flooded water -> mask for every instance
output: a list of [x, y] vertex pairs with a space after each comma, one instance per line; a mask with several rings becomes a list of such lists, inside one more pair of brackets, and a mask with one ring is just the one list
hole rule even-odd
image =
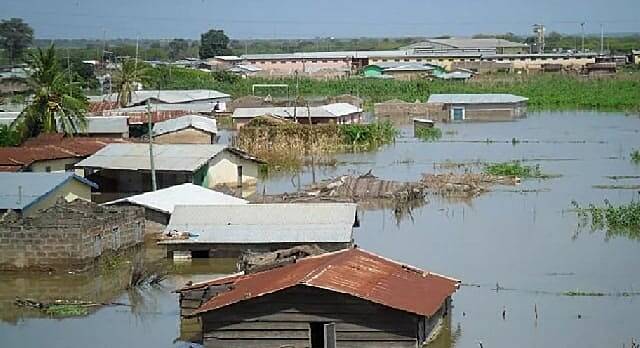
[[[640, 199], [637, 190], [597, 188], [593, 185], [639, 185], [640, 179], [612, 180], [606, 176], [640, 176], [640, 166], [631, 162], [629, 155], [633, 148], [640, 148], [640, 117], [613, 113], [581, 112], [540, 112], [516, 122], [451, 124], [443, 126], [443, 138], [439, 142], [425, 143], [413, 138], [410, 123], [398, 121], [403, 134], [396, 142], [376, 152], [339, 155], [337, 167], [307, 169], [298, 175], [275, 175], [259, 185], [257, 192], [275, 193], [295, 190], [299, 182], [303, 185], [340, 174], [373, 172], [378, 177], [395, 180], [418, 180], [422, 173], [443, 172], [436, 164], [448, 161], [461, 162], [523, 160], [532, 165], [540, 165], [543, 172], [561, 176], [545, 180], [528, 180], [516, 187], [495, 187], [493, 191], [469, 201], [454, 201], [429, 196], [429, 203], [413, 210], [411, 215], [398, 222], [390, 210], [366, 210], [361, 213], [361, 226], [355, 230], [356, 244], [373, 252], [432, 271], [459, 278], [466, 284], [454, 296], [453, 317], [435, 347], [492, 347], [629, 347], [631, 338], [640, 339], [640, 296], [569, 297], [561, 294], [566, 291], [615, 293], [640, 291], [640, 241], [617, 237], [608, 238], [603, 231], [577, 231], [577, 217], [570, 211], [572, 199], [583, 205], [608, 201], [619, 203]], [[143, 304], [132, 310], [128, 307], [108, 307], [100, 309], [84, 318], [59, 320], [38, 317], [36, 313], [18, 310], [9, 304], [15, 296], [32, 297], [45, 296], [47, 287], [55, 287], [53, 294], [76, 294], [80, 297], [129, 303], [134, 296], [111, 286], [117, 282], [117, 276], [92, 278], [81, 275], [42, 276], [0, 275], [0, 346], [40, 347], [169, 347], [181, 345], [174, 341], [180, 336], [177, 299], [171, 291], [189, 280], [200, 280], [233, 270], [233, 261], [217, 265], [213, 260], [198, 261], [193, 264], [182, 266], [159, 288], [144, 290], [141, 296]]]

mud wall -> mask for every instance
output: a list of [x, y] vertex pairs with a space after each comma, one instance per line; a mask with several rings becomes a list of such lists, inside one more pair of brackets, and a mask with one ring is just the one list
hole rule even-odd
[[86, 268], [105, 252], [123, 250], [142, 242], [145, 222], [143, 207], [103, 207], [87, 202], [76, 201], [71, 203], [59, 203], [52, 207], [44, 210], [33, 217], [20, 217], [10, 213], [4, 216], [0, 222], [0, 270], [74, 270]]

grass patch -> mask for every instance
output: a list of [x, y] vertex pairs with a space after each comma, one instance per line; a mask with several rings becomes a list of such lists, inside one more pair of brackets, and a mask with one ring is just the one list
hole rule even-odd
[[84, 316], [88, 314], [88, 310], [86, 306], [75, 304], [52, 304], [42, 310], [49, 316], [59, 317]]
[[603, 206], [598, 206], [591, 204], [587, 207], [580, 207], [576, 201], [572, 201], [572, 204], [576, 210], [579, 218], [579, 227], [590, 225], [592, 230], [607, 230], [607, 237], [615, 237], [620, 236], [632, 239], [640, 239], [640, 202], [635, 201], [617, 206], [613, 205], [606, 199]]
[[632, 162], [636, 164], [640, 164], [640, 150], [636, 149], [635, 149], [631, 152], [630, 157]]
[[442, 136], [442, 130], [436, 127], [432, 127], [430, 128], [419, 128], [415, 129], [415, 137], [420, 139], [424, 141], [431, 142], [435, 141], [441, 138]]
[[549, 178], [553, 176], [546, 174], [542, 173], [541, 169], [539, 165], [531, 166], [524, 165], [519, 161], [512, 161], [508, 162], [489, 164], [484, 167], [484, 172], [491, 175], [500, 176], [507, 176], [525, 178]]
[[576, 290], [571, 290], [573, 291], [566, 291], [561, 294], [564, 296], [591, 296], [595, 297], [604, 296], [607, 294], [600, 292], [592, 292]]
[[368, 148], [372, 148], [392, 142], [398, 133], [390, 121], [385, 121], [383, 122], [379, 122], [367, 124], [347, 124], [338, 126], [341, 134], [344, 140], [344, 144]]

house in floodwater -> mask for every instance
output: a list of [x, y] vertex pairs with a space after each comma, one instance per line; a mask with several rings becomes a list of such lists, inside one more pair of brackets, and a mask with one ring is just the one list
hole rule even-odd
[[212, 144], [216, 142], [217, 138], [217, 127], [216, 120], [208, 117], [196, 115], [186, 115], [177, 118], [171, 119], [156, 123], [153, 127], [154, 141], [159, 144]]
[[402, 264], [357, 248], [352, 248], [300, 259], [294, 263], [255, 273], [237, 274], [179, 289], [181, 313], [184, 318], [199, 318], [202, 330], [201, 343], [208, 348], [258, 347], [273, 348], [281, 347], [302, 348], [351, 347], [355, 348], [418, 347], [436, 337], [451, 306], [451, 297], [461, 282], [455, 279]]
[[319, 106], [273, 107], [236, 108], [233, 113], [232, 118], [237, 128], [242, 127], [256, 117], [268, 115], [279, 117], [284, 119], [293, 120], [299, 123], [306, 124], [321, 124], [330, 123], [341, 124], [360, 123], [363, 118], [363, 110], [360, 108], [348, 103], [333, 103], [326, 105]]
[[177, 205], [223, 205], [248, 204], [248, 201], [200, 186], [189, 183], [185, 183], [154, 191], [135, 195], [105, 203], [102, 205], [133, 206], [139, 206], [145, 209], [146, 226], [149, 232], [163, 232], [168, 224], [172, 213]]
[[91, 201], [91, 190], [99, 186], [84, 178], [69, 172], [55, 173], [12, 173], [0, 172], [0, 214], [9, 210], [21, 213], [21, 215], [26, 216], [37, 215], [40, 210], [48, 208], [56, 204], [59, 199], [69, 202], [79, 199], [87, 201]]
[[[207, 144], [157, 144], [152, 147], [157, 186], [160, 189], [184, 183], [191, 183], [205, 187], [212, 188], [218, 185], [236, 185], [253, 184], [257, 181], [259, 167], [263, 162], [242, 151], [221, 145]], [[101, 187], [100, 191], [103, 196], [109, 196], [102, 202], [124, 197], [131, 194], [152, 191], [151, 164], [148, 144], [138, 143], [114, 144], [109, 145], [77, 164], [76, 168], [84, 169], [85, 176], [98, 183]]]
[[442, 122], [471, 121], [507, 121], [526, 116], [527, 104], [528, 98], [517, 96], [510, 94], [432, 94], [427, 101], [427, 106], [429, 110], [429, 118], [433, 120], [438, 120]]
[[307, 204], [258, 204], [205, 206], [199, 205], [176, 206], [166, 231], [174, 233], [187, 233], [191, 236], [187, 239], [168, 239], [158, 243], [167, 247], [167, 256], [172, 257], [176, 255], [196, 257], [235, 257], [246, 251], [267, 252], [294, 247], [300, 245], [315, 244], [324, 250], [337, 250], [348, 247], [352, 244], [353, 227], [358, 226], [356, 203], [312, 203]]

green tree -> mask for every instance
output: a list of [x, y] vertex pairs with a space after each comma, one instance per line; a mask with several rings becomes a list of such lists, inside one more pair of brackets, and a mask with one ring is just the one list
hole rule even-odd
[[231, 51], [228, 46], [230, 40], [225, 34], [223, 30], [217, 30], [213, 29], [201, 35], [201, 39], [199, 53], [201, 59], [205, 59], [214, 57], [220, 55], [225, 55], [230, 54]]
[[185, 55], [189, 48], [189, 42], [184, 39], [173, 39], [169, 44], [169, 59], [176, 60], [185, 58]]
[[117, 101], [121, 107], [125, 107], [130, 103], [133, 91], [136, 91], [138, 83], [143, 83], [148, 80], [149, 70], [147, 65], [135, 59], [130, 58], [122, 61], [114, 75], [114, 85], [118, 93]]
[[30, 81], [35, 92], [30, 103], [14, 122], [17, 127], [21, 130], [24, 136], [36, 136], [41, 133], [53, 133], [60, 130], [66, 134], [74, 134], [86, 127], [86, 120], [85, 115], [88, 105], [87, 99], [78, 83], [70, 80], [69, 76], [61, 68], [57, 59], [55, 47], [52, 45], [46, 49], [39, 48], [31, 54], [29, 64], [32, 71]]
[[0, 23], [0, 46], [6, 51], [11, 62], [13, 65], [19, 58], [20, 60], [23, 56], [25, 49], [31, 45], [33, 41], [33, 31], [31, 27], [20, 18], [12, 18], [8, 20], [2, 20]]
[[15, 128], [10, 125], [0, 125], [0, 147], [16, 146], [21, 143], [21, 137], [19, 132]]

